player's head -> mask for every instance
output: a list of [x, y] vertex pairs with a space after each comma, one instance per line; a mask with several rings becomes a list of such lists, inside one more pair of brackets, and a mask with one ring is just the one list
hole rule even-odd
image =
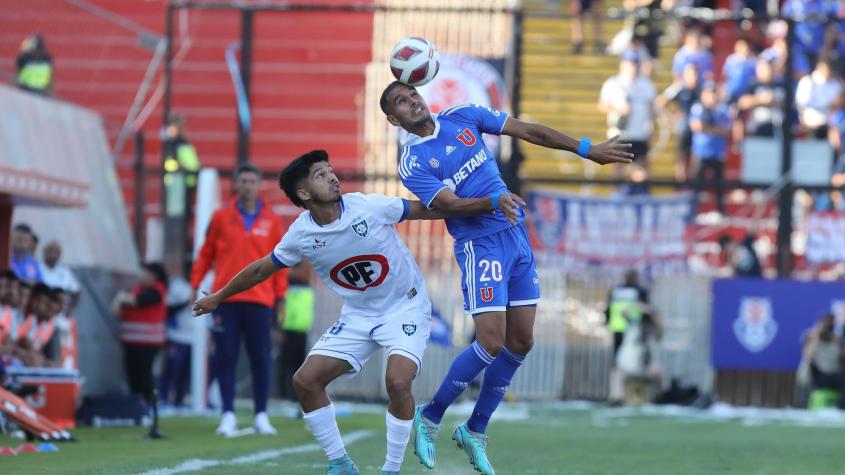
[[282, 170], [279, 177], [279, 185], [289, 199], [297, 206], [308, 209], [308, 206], [338, 202], [341, 197], [339, 181], [329, 163], [329, 158], [326, 150], [313, 150], [295, 159]]
[[381, 96], [380, 101], [380, 107], [387, 117], [387, 119], [392, 125], [401, 127], [407, 130], [412, 129], [430, 120], [431, 114], [425, 101], [415, 88], [404, 84], [398, 81], [394, 81], [386, 87]]
[[250, 202], [257, 199], [261, 184], [261, 170], [254, 164], [246, 162], [239, 165], [235, 170], [233, 176], [232, 186], [237, 198], [241, 201]]

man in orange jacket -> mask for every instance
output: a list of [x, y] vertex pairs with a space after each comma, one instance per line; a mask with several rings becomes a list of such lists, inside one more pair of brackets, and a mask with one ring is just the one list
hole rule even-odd
[[[223, 413], [217, 434], [231, 435], [237, 431], [237, 421], [234, 413], [235, 373], [241, 337], [244, 336], [251, 367], [255, 418], [253, 426], [258, 434], [273, 435], [277, 433], [270, 423], [266, 411], [270, 380], [271, 326], [277, 313], [282, 311], [287, 284], [287, 274], [280, 272], [270, 279], [225, 301], [214, 313], [212, 331], [214, 339], [216, 375], [220, 388], [223, 405]], [[258, 197], [261, 181], [261, 171], [252, 163], [243, 163], [236, 168], [232, 182], [235, 198], [230, 205], [215, 212], [208, 227], [204, 243], [191, 272], [191, 285], [195, 292], [206, 273], [213, 265], [215, 272], [213, 291], [219, 290], [243, 268], [253, 261], [270, 254], [283, 233], [281, 220]]]

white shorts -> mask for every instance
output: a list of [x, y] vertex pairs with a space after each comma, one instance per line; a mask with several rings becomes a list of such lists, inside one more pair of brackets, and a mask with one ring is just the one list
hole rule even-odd
[[424, 293], [403, 305], [394, 307], [384, 318], [375, 319], [353, 315], [344, 315], [321, 336], [308, 355], [322, 355], [346, 361], [353, 367], [349, 374], [357, 374], [369, 358], [382, 347], [387, 348], [387, 355], [399, 354], [415, 362], [419, 373], [423, 356], [430, 333], [431, 321], [431, 303]]

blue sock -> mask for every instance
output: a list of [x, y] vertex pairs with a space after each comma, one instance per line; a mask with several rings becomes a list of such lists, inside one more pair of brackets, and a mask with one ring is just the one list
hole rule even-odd
[[468, 430], [484, 434], [492, 415], [505, 395], [515, 373], [524, 360], [525, 356], [516, 354], [503, 347], [493, 362], [487, 367], [479, 396], [472, 414], [467, 423]]
[[440, 423], [446, 410], [462, 393], [473, 379], [486, 367], [495, 360], [476, 340], [455, 358], [443, 382], [432, 400], [422, 412], [425, 417], [436, 424]]

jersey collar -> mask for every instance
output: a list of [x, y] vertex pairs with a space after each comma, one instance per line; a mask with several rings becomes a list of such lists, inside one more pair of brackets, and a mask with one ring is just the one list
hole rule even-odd
[[312, 223], [320, 227], [327, 227], [341, 221], [343, 214], [345, 210], [345, 204], [342, 196], [340, 202], [340, 211], [338, 219], [330, 223], [323, 225], [318, 223], [313, 219], [313, 215], [309, 212], [308, 215]]
[[415, 134], [408, 132], [406, 138], [403, 143], [404, 146], [411, 146], [419, 144], [437, 138], [440, 129], [439, 114], [432, 114], [432, 119], [435, 124], [435, 128], [433, 134], [425, 137], [421, 137]]

